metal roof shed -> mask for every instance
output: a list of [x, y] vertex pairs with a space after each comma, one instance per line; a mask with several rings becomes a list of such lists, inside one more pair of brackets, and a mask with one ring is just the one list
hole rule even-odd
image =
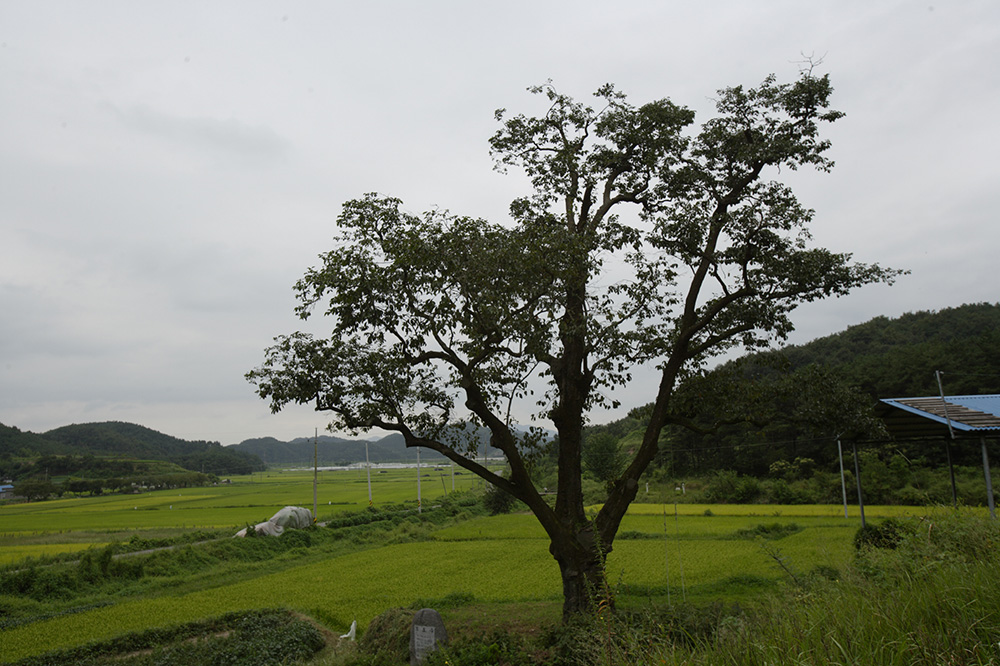
[[893, 436], [899, 438], [934, 438], [950, 435], [949, 428], [955, 437], [974, 437], [1000, 435], [1000, 395], [966, 395], [957, 396], [884, 399], [880, 401], [884, 406], [879, 409], [880, 415]]
[[[990, 513], [995, 519], [995, 510], [986, 441], [987, 437], [995, 438], [1000, 435], [1000, 394], [986, 395], [969, 395], [882, 399], [877, 411], [892, 436], [898, 439], [919, 439], [928, 438], [949, 440], [979, 438], [981, 443], [985, 479]], [[952, 474], [953, 494], [954, 490], [954, 478]]]

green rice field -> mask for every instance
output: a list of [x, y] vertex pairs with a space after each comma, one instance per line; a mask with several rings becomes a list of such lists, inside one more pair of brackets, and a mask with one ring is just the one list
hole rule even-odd
[[[311, 470], [292, 471], [272, 470], [264, 474], [232, 478], [232, 483], [209, 487], [157, 491], [139, 494], [78, 497], [23, 504], [0, 505], [0, 565], [15, 561], [14, 546], [45, 546], [22, 551], [31, 556], [55, 555], [118, 539], [126, 539], [132, 534], [150, 531], [176, 532], [186, 530], [239, 528], [266, 520], [283, 507], [291, 505], [313, 508], [313, 474]], [[368, 485], [364, 470], [320, 471], [316, 487], [319, 521], [368, 506]], [[372, 469], [372, 502], [376, 506], [417, 500], [416, 469], [392, 469], [381, 472]], [[448, 467], [421, 469], [421, 498], [430, 502], [453, 489], [453, 479]], [[475, 486], [472, 475], [455, 473], [454, 490], [470, 490]]]
[[78, 543], [20, 544], [14, 543], [12, 539], [7, 538], [0, 552], [0, 566], [19, 562], [29, 558], [41, 559], [52, 556], [77, 552], [103, 545], [102, 543], [86, 542]]
[[[195, 620], [237, 610], [283, 606], [318, 617], [335, 632], [345, 631], [353, 619], [362, 627], [388, 608], [457, 595], [483, 602], [539, 601], [560, 604], [561, 590], [558, 567], [549, 554], [546, 536], [531, 514], [471, 518], [431, 531], [412, 542], [369, 545], [325, 558], [291, 551], [274, 567], [266, 566], [149, 595], [124, 597], [109, 604], [38, 620], [0, 631], [0, 662], [137, 630]], [[635, 504], [624, 521], [607, 564], [608, 576], [624, 603], [745, 598], [777, 585], [791, 574], [844, 567], [853, 555], [852, 538], [860, 523], [854, 506], [846, 519], [841, 506], [771, 506]], [[234, 528], [264, 520], [286, 504], [312, 507], [312, 473], [271, 471], [267, 475], [234, 479], [231, 485], [138, 495], [94, 497], [0, 506], [0, 544], [5, 557], [0, 563], [13, 567], [20, 558], [68, 552], [141, 534], [213, 528]], [[318, 488], [320, 521], [369, 506], [364, 472], [321, 473]], [[373, 476], [373, 503], [416, 502], [416, 470], [395, 470]], [[451, 475], [444, 471], [422, 470], [422, 496], [426, 507], [451, 490]], [[926, 508], [865, 507], [868, 519], [927, 512]], [[789, 530], [776, 539], [754, 538], [746, 533], [762, 526]], [[471, 476], [456, 476], [455, 490], [472, 489]]]

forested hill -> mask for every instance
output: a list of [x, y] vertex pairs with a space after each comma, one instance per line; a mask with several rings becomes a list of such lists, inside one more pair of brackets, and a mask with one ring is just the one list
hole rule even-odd
[[182, 440], [139, 425], [119, 421], [69, 425], [39, 434], [21, 431], [14, 427], [0, 425], [0, 457], [32, 458], [47, 455], [64, 455], [105, 457], [109, 456], [143, 460], [158, 460], [172, 462], [188, 470], [219, 474], [240, 474], [249, 473], [263, 467], [261, 460], [252, 454], [235, 450], [215, 442]]
[[880, 317], [800, 346], [790, 346], [777, 353], [787, 358], [794, 368], [815, 364], [835, 369], [843, 379], [877, 398], [938, 395], [935, 371], [941, 371], [944, 392], [949, 395], [1000, 393], [1000, 304], [980, 303], [939, 310], [908, 313], [894, 319]]
[[[983, 303], [906, 314], [896, 318], [880, 317], [805, 344], [748, 356], [722, 365], [678, 390], [680, 410], [688, 406], [687, 418], [705, 430], [703, 434], [677, 426], [669, 431], [670, 446], [662, 449], [655, 464], [676, 474], [702, 474], [721, 469], [758, 477], [768, 477], [772, 463], [806, 458], [823, 470], [836, 467], [836, 448], [830, 445], [829, 434], [846, 433], [857, 440], [881, 439], [874, 414], [867, 411], [877, 399], [939, 395], [935, 372], [940, 370], [945, 395], [1000, 393], [1000, 304]], [[905, 457], [931, 465], [943, 464], [944, 450], [916, 444], [912, 451], [897, 443], [895, 451], [903, 451]], [[614, 429], [641, 429], [651, 404], [633, 411], [631, 420], [591, 428], [591, 434], [605, 431], [619, 438]], [[974, 464], [980, 450], [972, 446], [961, 464]], [[774, 372], [783, 366], [789, 372]]]

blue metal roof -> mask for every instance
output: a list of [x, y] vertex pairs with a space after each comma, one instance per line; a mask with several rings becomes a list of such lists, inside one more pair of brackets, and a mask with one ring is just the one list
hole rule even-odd
[[944, 425], [950, 424], [954, 430], [966, 432], [1000, 431], [1000, 393], [990, 395], [975, 395], [945, 396], [943, 400], [940, 396], [908, 398], [882, 399], [882, 403]]

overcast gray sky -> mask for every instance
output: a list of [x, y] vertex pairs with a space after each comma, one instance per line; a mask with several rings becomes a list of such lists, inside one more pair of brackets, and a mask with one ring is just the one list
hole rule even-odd
[[[803, 202], [817, 211], [813, 234], [818, 244], [912, 272], [892, 287], [875, 286], [799, 310], [792, 342], [804, 342], [873, 318], [999, 299], [995, 263], [1000, 236], [994, 199], [999, 185], [997, 112], [1000, 107], [1000, 3], [990, 0], [936, 3], [862, 0], [666, 2], [657, 1], [357, 2], [184, 2], [0, 0], [0, 423], [38, 432], [71, 423], [113, 420], [134, 422], [178, 437], [235, 443], [247, 438], [308, 436], [326, 420], [304, 406], [273, 416], [242, 375], [260, 362], [273, 336], [298, 329], [291, 286], [330, 244], [341, 202], [373, 190], [400, 197], [414, 213], [437, 206], [502, 222], [509, 200], [525, 192], [521, 178], [494, 173], [486, 142], [496, 128], [492, 111], [537, 112], [539, 103], [524, 88], [552, 79], [560, 91], [582, 98], [611, 81], [636, 104], [666, 96], [709, 117], [713, 93], [723, 86], [759, 83], [769, 72], [793, 81], [805, 56], [819, 59], [835, 85], [834, 106], [848, 115], [829, 129], [836, 167], [832, 174], [796, 173], [794, 184]], [[636, 387], [634, 405], [648, 402], [652, 383]]]

